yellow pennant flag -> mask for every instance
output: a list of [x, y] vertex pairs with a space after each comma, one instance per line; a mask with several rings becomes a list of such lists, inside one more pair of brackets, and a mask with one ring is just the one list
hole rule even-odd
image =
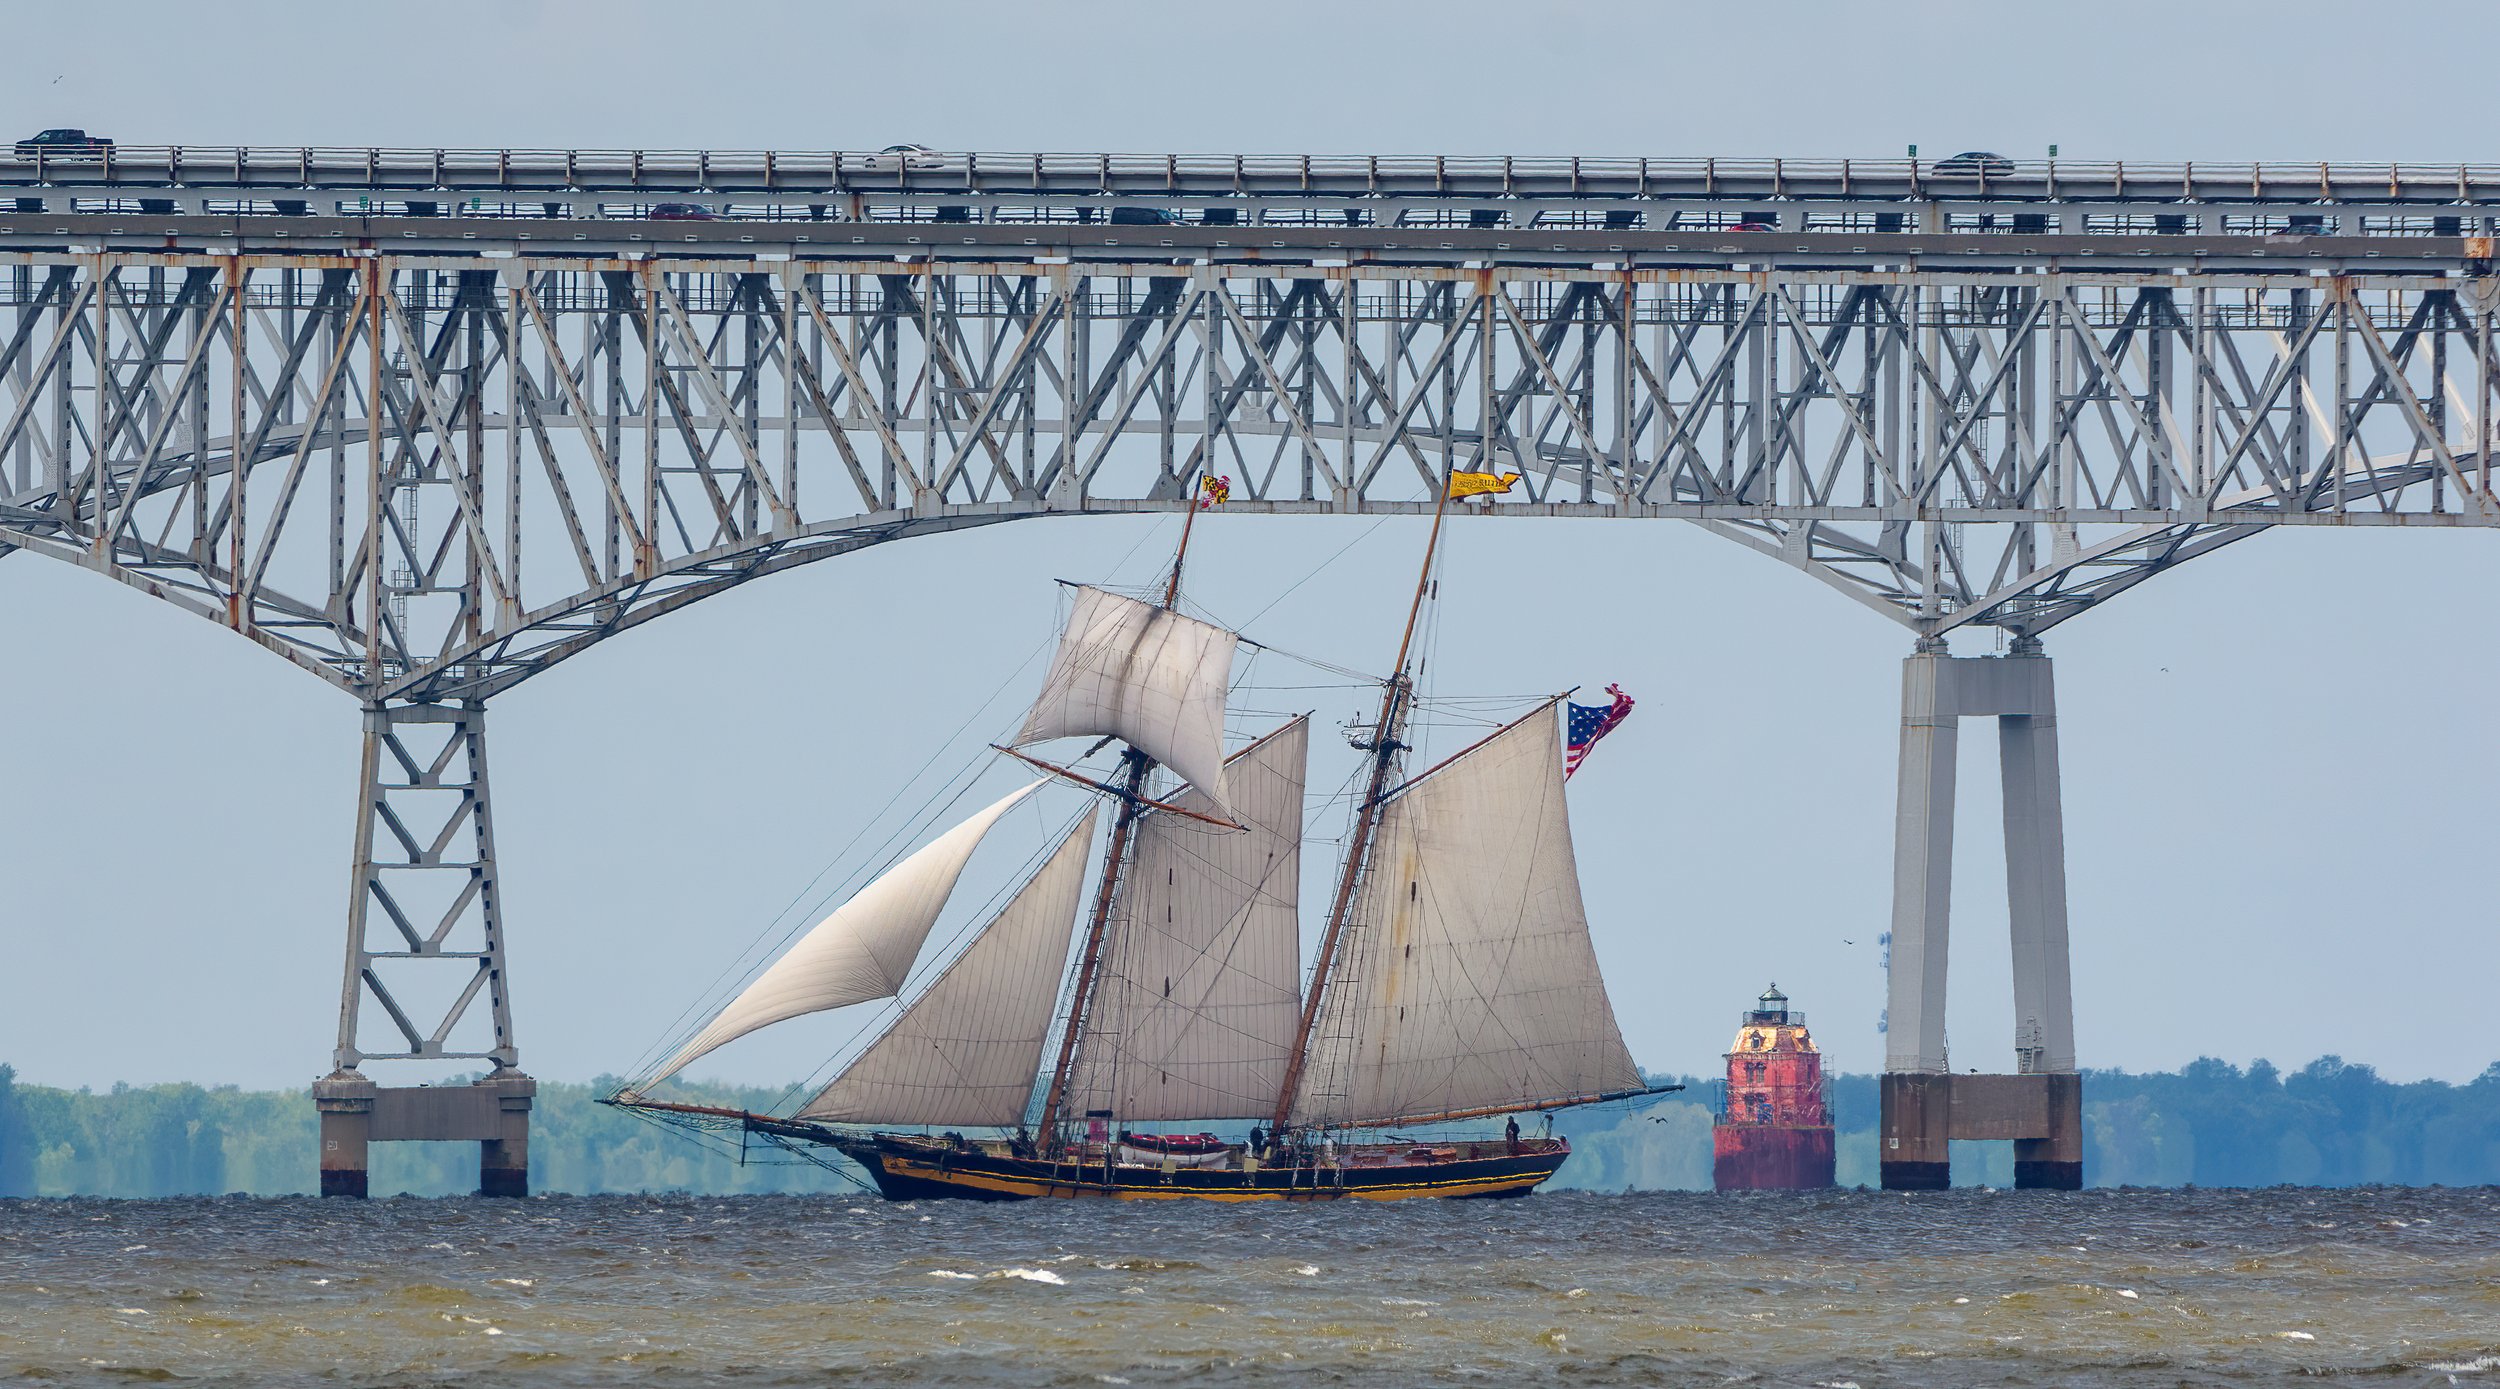
[[1450, 476], [1448, 495], [1452, 500], [1480, 495], [1506, 493], [1519, 481], [1521, 475], [1517, 473], [1498, 474], [1481, 472], [1455, 471]]

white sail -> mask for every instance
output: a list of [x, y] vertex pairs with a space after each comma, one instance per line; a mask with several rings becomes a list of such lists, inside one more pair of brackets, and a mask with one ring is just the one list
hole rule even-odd
[[1051, 1026], [1090, 849], [1094, 816], [1087, 814], [982, 933], [878, 1039], [801, 1111], [801, 1117], [834, 1122], [983, 1126], [1022, 1124]]
[[1380, 814], [1370, 864], [1331, 977], [1293, 1114], [1298, 1123], [1356, 1122], [1498, 1107], [1636, 1088], [1643, 1082], [1617, 1028], [1588, 933], [1568, 826], [1555, 707], [1549, 706], [1400, 790]]
[[1000, 817], [1042, 784], [1037, 781], [998, 801], [894, 865], [823, 919], [741, 992], [709, 1024], [653, 1074], [654, 1080], [670, 1076], [714, 1049], [765, 1026], [794, 1017], [896, 995], [975, 847]]
[[1178, 613], [1091, 587], [1080, 587], [1045, 684], [1015, 741], [1020, 745], [1067, 737], [1115, 736], [1144, 752], [1210, 796], [1216, 814], [1229, 818], [1229, 802], [1222, 789], [1225, 698], [1237, 639], [1234, 633]]
[[[1071, 1084], [1070, 1110], [1111, 1109], [1122, 1122], [1265, 1117], [1272, 1113], [1299, 1018], [1299, 864], [1308, 740], [1307, 719], [1298, 718], [1233, 756], [1224, 770], [1235, 816], [1248, 833], [1228, 831], [1180, 816], [1148, 810], [1134, 825], [1134, 846], [1105, 939], [1095, 996]], [[1207, 812], [1214, 802], [1194, 787], [1174, 800], [1180, 807]]]

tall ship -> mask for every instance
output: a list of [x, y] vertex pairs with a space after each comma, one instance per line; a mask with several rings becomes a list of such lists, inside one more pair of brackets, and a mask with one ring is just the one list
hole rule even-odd
[[[1564, 799], [1562, 695], [1419, 772], [1407, 766], [1417, 694], [1412, 659], [1450, 496], [1478, 474], [1446, 480], [1398, 653], [1372, 719], [1348, 739], [1362, 758], [1344, 851], [1305, 984], [1300, 916], [1309, 716], [1292, 717], [1227, 755], [1224, 742], [1236, 632], [1179, 611], [1180, 577], [1200, 508], [1191, 510], [1159, 601], [1079, 586], [1041, 691], [1004, 754], [1041, 775], [902, 858], [820, 921], [654, 1068], [607, 1101], [673, 1122], [737, 1130], [789, 1148], [833, 1148], [865, 1169], [885, 1197], [1303, 1200], [1522, 1196], [1552, 1176], [1571, 1155], [1567, 1138], [1521, 1131], [1518, 1116], [1663, 1092], [1646, 1084], [1622, 1039], [1588, 932]], [[1084, 788], [1094, 803], [1051, 841], [1004, 903], [829, 1083], [784, 1115], [675, 1102], [653, 1093], [666, 1079], [736, 1038], [801, 1015], [900, 997], [971, 854], [1010, 809], [1053, 781]], [[1451, 1138], [1452, 1124], [1507, 1117], [1500, 1133]], [[1090, 739], [1081, 756], [1055, 761], [1035, 749]], [[1229, 1142], [1197, 1126], [1244, 1121], [1247, 1138]], [[1591, 737], [1574, 722], [1574, 762]]]

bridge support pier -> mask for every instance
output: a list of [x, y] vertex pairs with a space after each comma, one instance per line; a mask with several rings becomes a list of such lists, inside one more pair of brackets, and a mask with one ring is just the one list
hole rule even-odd
[[[1889, 982], [1886, 1073], [1881, 1084], [1880, 1173], [1885, 1189], [1941, 1189], [1949, 1185], [1948, 1142], [1953, 1139], [2014, 1140], [2017, 1186], [2075, 1190], [2082, 1185], [2080, 1085], [2074, 1052], [2062, 817], [2051, 662], [2028, 636], [2003, 657], [1954, 658], [1933, 638], [1904, 663], [1903, 712]], [[2016, 1007], [2014, 1075], [1952, 1075], [1944, 1041], [1958, 725], [1965, 716], [1997, 719]]]
[[[322, 1195], [365, 1197], [370, 1143], [393, 1141], [475, 1141], [481, 1145], [479, 1195], [526, 1197], [529, 1117], [536, 1083], [520, 1071], [512, 1037], [486, 757], [484, 706], [472, 704], [376, 704], [366, 706], [360, 796], [335, 1070], [312, 1087], [320, 1121]], [[358, 1069], [371, 1060], [484, 1061], [491, 1073], [469, 1085], [381, 1086]], [[394, 1034], [376, 1050], [364, 1049], [360, 1031], [368, 1001], [377, 1006]]]

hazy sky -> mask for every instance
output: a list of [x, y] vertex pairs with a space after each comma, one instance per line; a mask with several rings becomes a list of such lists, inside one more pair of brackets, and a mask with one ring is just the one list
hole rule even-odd
[[[2097, 159], [2493, 159], [2470, 104], [2497, 26], [2487, 5], [2360, 7], [2297, 3], [1242, 6], [445, 3], [428, 6], [47, 6], [15, 16], [0, 67], [0, 136], [71, 123], [129, 142], [859, 149], [902, 140], [983, 149], [1896, 156], [1904, 145]], [[2485, 534], [2308, 531], [2262, 537], [2181, 569], [2057, 630], [2080, 1056], [2086, 1066], [2170, 1067], [2201, 1054], [2295, 1065], [2331, 1051], [2402, 1077], [2468, 1078], [2500, 1055], [2493, 920], [2493, 539]], [[491, 735], [519, 1041], [528, 1070], [570, 1080], [628, 1066], [966, 719], [992, 734], [1026, 685], [974, 718], [1049, 630], [1056, 578], [1143, 577], [1169, 548], [1172, 520], [1068, 520], [909, 542], [789, 572], [636, 630], [496, 702]], [[1903, 631], [1796, 573], [1684, 524], [1482, 521], [1456, 533], [1434, 686], [1510, 693], [1621, 681], [1642, 706], [1572, 787], [1591, 916], [1635, 1054], [1652, 1069], [1714, 1070], [1745, 1002], [1776, 978], [1844, 1070], [1876, 1068]], [[175, 1079], [293, 1086], [326, 1069], [335, 1021], [358, 735], [351, 701], [230, 634], [90, 574], [18, 554], [0, 573], [0, 1060], [47, 1084]], [[1966, 737], [1952, 1019], [1956, 1065], [2008, 1068], [2011, 1030], [1992, 738]], [[1385, 663], [1421, 528], [1389, 523], [1256, 621], [1264, 640], [1371, 668]], [[1218, 517], [1207, 528], [1192, 591], [1220, 615], [1257, 613], [1372, 523]], [[828, 1040], [804, 1029], [721, 1052], [719, 1071], [774, 1082], [811, 1069]], [[1346, 770], [1329, 731], [1359, 700], [1316, 689], [1315, 785]]]

